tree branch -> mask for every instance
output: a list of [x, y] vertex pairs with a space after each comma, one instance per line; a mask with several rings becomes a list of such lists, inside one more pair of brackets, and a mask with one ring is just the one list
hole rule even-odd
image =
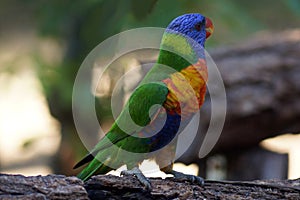
[[85, 183], [75, 177], [68, 177], [60, 175], [36, 176], [27, 177], [20, 175], [14, 175], [0, 174], [0, 199], [249, 199], [299, 199], [300, 189], [300, 179], [294, 180], [276, 180], [243, 182], [233, 181], [206, 181], [204, 187], [199, 186], [185, 181], [177, 181], [172, 178], [163, 179], [157, 178], [150, 178], [153, 188], [151, 192], [145, 190], [136, 178], [132, 176], [121, 177], [110, 175], [99, 175], [93, 177]]

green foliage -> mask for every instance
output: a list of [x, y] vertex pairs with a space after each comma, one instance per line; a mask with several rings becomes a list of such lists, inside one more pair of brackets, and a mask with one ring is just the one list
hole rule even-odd
[[286, 4], [295, 15], [298, 16], [300, 15], [300, 0], [287, 0], [283, 2], [286, 3]]

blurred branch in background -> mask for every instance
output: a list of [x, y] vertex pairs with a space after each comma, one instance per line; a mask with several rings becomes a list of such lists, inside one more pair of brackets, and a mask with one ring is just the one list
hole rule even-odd
[[[227, 158], [228, 176], [227, 178], [236, 180], [247, 179], [245, 180], [280, 178], [282, 179], [287, 177], [287, 157], [286, 153], [295, 152], [296, 144], [292, 145], [295, 140], [299, 142], [299, 136], [290, 136], [290, 145], [287, 145], [284, 150], [269, 152], [258, 145], [265, 139], [288, 133], [298, 134], [300, 130], [299, 120], [300, 114], [299, 100], [300, 96], [299, 78], [300, 74], [300, 29], [276, 33], [268, 32], [257, 34], [256, 37], [241, 44], [229, 47], [218, 48], [211, 52], [211, 55], [218, 67], [223, 78], [226, 90], [227, 102], [227, 111], [225, 124], [221, 135], [212, 153], [217, 153], [222, 154]], [[195, 162], [198, 157], [196, 149], [200, 149], [200, 144], [202, 144], [204, 135], [210, 122], [211, 105], [208, 97], [207, 101], [202, 108], [200, 126], [202, 128], [198, 137], [190, 148], [180, 160], [186, 163], [190, 163], [189, 158]], [[268, 149], [276, 150], [270, 141], [263, 146]], [[300, 176], [297, 172], [293, 171], [294, 174], [290, 173], [290, 178], [295, 178]], [[289, 159], [294, 161], [299, 159], [290, 155]], [[282, 148], [287, 144], [286, 141], [282, 141]], [[251, 171], [247, 170], [249, 165], [252, 166]], [[277, 146], [280, 142], [281, 138], [279, 138]], [[205, 163], [205, 161], [201, 161], [198, 163]]]
[[[24, 2], [14, 0], [0, 3], [0, 33], [1, 37], [0, 50], [0, 57], [1, 69], [0, 80], [2, 84], [1, 90], [10, 89], [9, 84], [13, 78], [20, 80], [16, 84], [20, 87], [15, 90], [20, 95], [11, 97], [15, 102], [8, 98], [5, 99], [12, 102], [11, 107], [21, 102], [28, 110], [3, 109], [9, 105], [2, 102], [1, 119], [6, 119], [10, 112], [12, 116], [10, 126], [21, 127], [19, 131], [10, 139], [6, 136], [12, 134], [13, 130], [3, 128], [7, 124], [5, 120], [0, 121], [1, 150], [0, 159], [8, 158], [4, 155], [16, 146], [7, 147], [5, 152], [2, 143], [16, 143], [15, 145], [28, 146], [31, 142], [42, 138], [40, 128], [32, 140], [29, 136], [33, 129], [27, 129], [20, 124], [26, 118], [33, 123], [32, 126], [40, 125], [52, 133], [56, 138], [60, 138], [55, 133], [61, 127], [61, 140], [59, 152], [54, 160], [50, 160], [51, 166], [56, 173], [71, 174], [75, 173], [72, 169], [74, 163], [86, 152], [79, 139], [73, 123], [72, 108], [72, 90], [75, 77], [82, 61], [93, 48], [108, 37], [127, 29], [147, 26], [164, 27], [176, 16], [189, 12], [200, 12], [212, 18], [216, 27], [214, 35], [208, 42], [208, 48], [226, 44], [235, 44], [256, 32], [262, 30], [269, 30], [275, 32], [279, 30], [298, 27], [300, 23], [299, 14], [299, 0], [281, 0], [274, 2], [270, 0], [258, 0], [248, 1], [230, 0], [223, 2], [212, 0], [192, 0], [188, 1], [174, 0], [149, 0], [145, 1], [133, 0], [127, 1], [117, 0], [105, 1], [101, 0], [79, 1], [61, 1], [57, 0], [49, 1], [44, 0]], [[34, 102], [31, 98], [25, 102], [26, 97], [32, 94], [26, 90], [30, 87], [39, 92], [40, 97], [34, 96], [33, 99], [37, 99], [45, 105], [46, 114], [39, 118], [51, 119], [49, 113], [59, 122], [60, 126], [50, 123], [46, 125], [35, 120], [34, 116], [38, 103], [34, 103], [32, 108], [27, 105]], [[100, 122], [110, 124], [112, 121], [111, 110], [107, 109], [109, 102], [109, 97], [98, 98], [99, 103], [96, 107]], [[30, 85], [26, 87], [25, 83], [29, 79], [18, 76], [20, 72], [24, 73], [33, 72], [29, 75], [37, 82], [34, 86]], [[17, 154], [21, 155], [26, 152], [21, 150], [10, 155], [16, 164], [19, 158]], [[92, 78], [87, 83], [83, 92], [90, 92]], [[110, 88], [114, 87], [115, 81], [109, 80]], [[97, 133], [91, 140], [96, 143], [98, 137]], [[21, 133], [26, 135], [25, 140], [20, 137]], [[9, 94], [1, 92], [6, 98]], [[37, 169], [35, 173], [43, 173]], [[19, 172], [20, 167], [14, 170]], [[22, 119], [17, 117], [25, 115]], [[30, 163], [32, 158], [26, 161]], [[37, 153], [36, 157], [41, 157]]]

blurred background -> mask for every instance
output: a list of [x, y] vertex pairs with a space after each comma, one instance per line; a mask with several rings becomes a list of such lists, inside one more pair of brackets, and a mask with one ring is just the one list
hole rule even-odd
[[[72, 90], [77, 71], [85, 57], [94, 47], [107, 38], [122, 31], [139, 27], [165, 27], [174, 18], [184, 13], [199, 12], [211, 18], [215, 27], [215, 31], [212, 37], [207, 41], [206, 46], [209, 52], [213, 52], [217, 49], [242, 44], [253, 36], [263, 32], [267, 32], [276, 34], [282, 31], [296, 29], [300, 27], [300, 0], [254, 0], [250, 1], [232, 0], [223, 1], [211, 0], [191, 0], [187, 1], [177, 0], [118, 0], [58, 1], [33, 0], [23, 1], [12, 0], [0, 2], [0, 13], [0, 173], [19, 173], [27, 175], [32, 175], [54, 173], [73, 175], [78, 171], [72, 170], [73, 165], [86, 154], [86, 150], [79, 140], [73, 121], [72, 110]], [[295, 178], [300, 177], [300, 137], [296, 133], [261, 141], [258, 146], [268, 152], [273, 152], [280, 157], [278, 166], [282, 166], [279, 170], [267, 176], [252, 173], [253, 165], [249, 173], [249, 161], [236, 156], [230, 157], [233, 151], [244, 152], [233, 144], [228, 152], [225, 147], [220, 151], [213, 152], [209, 157], [199, 161], [196, 156], [186, 155], [192, 159], [181, 159], [185, 164], [190, 165], [189, 172], [198, 173], [210, 179], [244, 179], [267, 178]], [[109, 97], [103, 96], [98, 99], [97, 109], [101, 123], [108, 129], [112, 122]], [[238, 171], [243, 169], [247, 170], [250, 175], [244, 176], [235, 175]], [[112, 77], [107, 80], [108, 88], [113, 88], [115, 81]], [[257, 155], [251, 146], [247, 146], [247, 152]], [[245, 165], [230, 165], [237, 160]], [[299, 114], [295, 116], [294, 121], [299, 121]], [[288, 133], [290, 127], [286, 127], [287, 132], [281, 132], [276, 134]], [[259, 164], [265, 157], [254, 161]], [[175, 167], [185, 167], [183, 163]], [[275, 164], [270, 164], [267, 169], [271, 168]], [[277, 159], [272, 157], [270, 163]], [[243, 155], [251, 157], [248, 153]]]

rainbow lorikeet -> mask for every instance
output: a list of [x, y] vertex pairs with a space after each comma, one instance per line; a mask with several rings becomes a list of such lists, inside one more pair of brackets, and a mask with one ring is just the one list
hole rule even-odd
[[[177, 17], [170, 23], [166, 29], [161, 42], [161, 47], [157, 61], [131, 96], [121, 113], [106, 135], [99, 142], [90, 153], [73, 167], [76, 168], [84, 164], [89, 163], [77, 176], [84, 181], [96, 174], [104, 174], [123, 165], [127, 165], [128, 170], [120, 173], [136, 175], [140, 182], [149, 189], [151, 188], [151, 183], [138, 168], [139, 164], [145, 159], [153, 159], [159, 166], [162, 171], [168, 174], [173, 174], [175, 178], [185, 178], [191, 181], [203, 184], [202, 178], [177, 172], [172, 169], [175, 155], [177, 133], [181, 130], [182, 126], [186, 126], [194, 115], [200, 108], [204, 101], [206, 91], [207, 71], [204, 53], [204, 48], [205, 40], [209, 37], [213, 30], [212, 22], [207, 18], [199, 14], [187, 14]], [[129, 120], [129, 116], [136, 125], [130, 125]], [[136, 153], [137, 157], [130, 154], [126, 154], [126, 152]], [[154, 153], [162, 148], [158, 153]], [[189, 58], [189, 61], [183, 57]], [[167, 69], [162, 66], [168, 66]], [[164, 121], [163, 125], [159, 124]]]

